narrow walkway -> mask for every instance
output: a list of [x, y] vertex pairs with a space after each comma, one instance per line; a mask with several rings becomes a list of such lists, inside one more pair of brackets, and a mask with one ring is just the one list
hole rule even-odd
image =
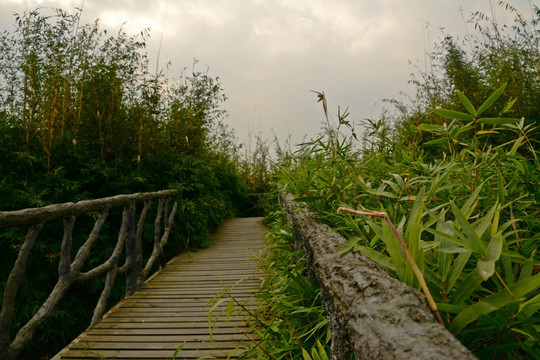
[[[171, 359], [176, 349], [185, 342], [182, 351], [178, 354], [177, 359], [194, 359], [205, 356], [220, 358], [226, 357], [234, 349], [249, 346], [248, 340], [242, 333], [242, 322], [233, 318], [227, 325], [225, 314], [216, 325], [213, 334], [213, 342], [210, 343], [207, 302], [223, 289], [221, 284], [230, 287], [240, 279], [247, 278], [233, 290], [232, 294], [240, 300], [248, 299], [260, 282], [260, 276], [254, 263], [249, 260], [250, 256], [258, 251], [263, 243], [263, 233], [266, 229], [260, 222], [262, 218], [240, 218], [227, 221], [214, 236], [212, 247], [196, 252], [183, 254], [173, 259], [163, 270], [152, 277], [135, 293], [129, 298], [124, 300], [116, 307], [93, 329], [82, 334], [68, 347], [55, 356], [53, 360], [68, 359]], [[226, 306], [226, 301], [221, 308]]]

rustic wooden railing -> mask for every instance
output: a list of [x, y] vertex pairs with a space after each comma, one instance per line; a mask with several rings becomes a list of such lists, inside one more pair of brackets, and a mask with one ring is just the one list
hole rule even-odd
[[313, 215], [303, 208], [290, 195], [281, 197], [281, 201], [293, 226], [295, 238], [295, 248], [305, 252], [309, 279], [321, 287], [321, 297], [327, 316], [332, 337], [331, 348], [331, 360], [350, 359], [353, 354], [359, 359], [413, 359], [450, 360], [457, 359], [472, 360], [477, 358], [440, 324], [436, 322], [428, 306], [424, 295], [397, 279], [383, 268], [359, 252], [348, 252], [341, 255], [337, 252], [345, 242], [345, 238], [326, 225], [316, 221]]
[[[105, 284], [94, 311], [90, 326], [94, 326], [101, 320], [106, 308], [106, 304], [118, 274], [125, 274], [126, 282], [126, 298], [135, 292], [149, 275], [157, 260], [161, 268], [167, 264], [163, 249], [167, 242], [174, 224], [174, 219], [177, 209], [176, 197], [180, 194], [180, 190], [165, 190], [157, 192], [120, 195], [101, 199], [51, 205], [39, 208], [0, 212], [0, 229], [16, 226], [30, 226], [8, 278], [4, 292], [0, 314], [0, 359], [15, 359], [28, 343], [38, 328], [52, 313], [71, 285], [84, 282], [106, 274]], [[10, 331], [14, 316], [18, 290], [25, 277], [25, 268], [31, 252], [45, 223], [57, 219], [63, 219], [64, 226], [58, 270], [58, 280], [48, 297], [29, 321], [19, 329], [12, 341]], [[106, 261], [86, 272], [82, 272], [83, 267], [111, 209], [123, 206], [122, 221], [115, 247]], [[72, 235], [77, 216], [98, 211], [99, 215], [87, 239], [72, 260]], [[158, 201], [154, 226], [153, 251], [143, 268], [142, 244], [143, 227], [153, 199]], [[136, 203], [144, 203], [136, 225]], [[120, 266], [119, 261], [125, 247], [125, 263]]]

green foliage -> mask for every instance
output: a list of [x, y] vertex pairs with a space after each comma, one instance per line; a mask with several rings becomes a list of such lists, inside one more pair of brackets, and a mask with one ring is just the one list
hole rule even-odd
[[[0, 210], [9, 210], [130, 193], [175, 188], [183, 189], [174, 236], [178, 236], [185, 247], [203, 247], [209, 245], [209, 233], [227, 218], [243, 211], [247, 203], [248, 187], [241, 172], [234, 135], [223, 123], [225, 113], [221, 106], [226, 99], [219, 80], [198, 69], [196, 64], [175, 80], [150, 72], [145, 47], [149, 34], [147, 29], [136, 35], [128, 35], [122, 30], [111, 36], [97, 24], [80, 25], [80, 13], [70, 14], [58, 9], [40, 9], [15, 16], [14, 32], [2, 31], [0, 38]], [[56, 352], [86, 327], [103, 285], [102, 278], [94, 283], [74, 288], [51, 319], [43, 324], [36, 340], [22, 356], [32, 358]], [[24, 299], [17, 310], [14, 330], [21, 326], [44, 300], [54, 284], [62, 230], [60, 222], [50, 224], [41, 234], [28, 266], [27, 274], [32, 274], [21, 287], [20, 297]], [[0, 235], [0, 244], [3, 248], [0, 264], [0, 279], [6, 279], [24, 236], [21, 229], [10, 229]], [[120, 214], [112, 213], [100, 236], [112, 240], [98, 242], [89, 262], [97, 262], [106, 258], [117, 235]], [[75, 242], [82, 241], [93, 223], [91, 217], [77, 219]], [[121, 284], [112, 294], [110, 305], [122, 298], [123, 290]], [[61, 329], [73, 329], [72, 334]], [[0, 283], [1, 292], [6, 283]], [[147, 232], [153, 237], [150, 227]]]
[[[415, 134], [430, 133], [435, 140], [419, 144], [419, 139], [396, 145], [389, 154], [386, 147], [373, 148], [369, 143], [365, 151], [355, 151], [353, 144], [354, 135], [347, 137], [338, 131], [327, 131], [320, 137], [306, 144], [282, 173], [280, 183], [300, 201], [306, 203], [321, 219], [342, 232], [348, 240], [339, 252], [360, 251], [394, 272], [398, 278], [414, 287], [420, 288], [419, 281], [396, 236], [385, 220], [375, 221], [370, 218], [339, 214], [336, 210], [339, 206], [386, 214], [392, 220], [423, 276], [447, 327], [467, 346], [482, 358], [501, 357], [512, 359], [518, 357], [532, 357], [540, 350], [538, 303], [539, 274], [534, 271], [540, 263], [537, 252], [540, 229], [539, 217], [540, 171], [538, 152], [529, 140], [523, 120], [504, 117], [515, 102], [509, 100], [497, 118], [484, 118], [504, 95], [505, 84], [492, 93], [477, 109], [463, 92], [457, 94], [465, 110], [433, 109], [435, 113], [449, 121], [448, 125], [420, 124], [414, 129]], [[432, 154], [426, 159], [425, 155], [432, 147], [442, 147], [442, 156], [437, 158]], [[503, 133], [507, 141], [495, 146], [491, 138]], [[371, 131], [380, 131], [375, 123]]]

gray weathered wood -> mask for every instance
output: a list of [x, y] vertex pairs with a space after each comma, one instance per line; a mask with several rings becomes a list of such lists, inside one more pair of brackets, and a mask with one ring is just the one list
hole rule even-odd
[[29, 225], [40, 222], [45, 222], [66, 217], [71, 215], [75, 216], [94, 211], [102, 211], [108, 209], [127, 205], [132, 202], [146, 201], [152, 199], [176, 196], [180, 194], [180, 190], [163, 190], [158, 192], [140, 193], [125, 195], [119, 195], [111, 197], [93, 200], [85, 200], [73, 203], [54, 204], [39, 208], [33, 208], [14, 211], [0, 211], [0, 228], [5, 228], [14, 226]]
[[2, 302], [2, 307], [0, 313], [0, 358], [5, 359], [10, 359], [16, 357], [16, 351], [10, 347], [10, 329], [12, 322], [14, 313], [15, 301], [18, 289], [25, 276], [26, 263], [31, 251], [35, 244], [38, 236], [44, 224], [43, 221], [32, 226], [29, 230], [13, 267], [9, 275], [6, 285]]
[[[177, 357], [181, 359], [194, 359], [204, 356], [226, 357], [238, 347], [238, 353], [251, 342], [241, 332], [247, 331], [241, 318], [233, 318], [228, 324], [224, 316], [217, 321], [214, 331], [213, 342], [210, 342], [210, 333], [208, 321], [208, 302], [225, 286], [231, 287], [240, 279], [246, 278], [232, 290], [232, 294], [240, 300], [249, 300], [260, 282], [260, 275], [254, 263], [249, 261], [251, 255], [262, 246], [265, 228], [258, 218], [230, 219], [216, 234], [210, 248], [187, 254], [183, 254], [173, 259], [129, 298], [125, 299], [106, 315], [100, 323], [82, 334], [65, 349], [55, 356], [52, 360], [69, 359], [97, 359], [101, 356], [118, 359], [171, 359], [177, 347], [185, 342], [184, 348]], [[225, 302], [216, 311], [227, 309]]]
[[[12, 226], [31, 225], [25, 240], [20, 249], [16, 260], [5, 287], [0, 314], [0, 359], [15, 359], [20, 352], [28, 343], [37, 329], [52, 313], [57, 305], [73, 283], [87, 281], [97, 276], [107, 274], [106, 284], [94, 312], [91, 326], [97, 323], [102, 317], [108, 297], [118, 273], [126, 273], [127, 296], [137, 290], [144, 280], [142, 268], [142, 230], [151, 199], [165, 200], [168, 204], [171, 197], [179, 194], [179, 190], [168, 190], [158, 192], [116, 196], [108, 198], [71, 203], [51, 205], [46, 207], [5, 212], [0, 212], [0, 228]], [[45, 222], [63, 218], [64, 230], [61, 248], [57, 283], [45, 301], [28, 322], [20, 328], [11, 342], [10, 331], [15, 309], [15, 300], [20, 284], [24, 278], [26, 265], [31, 251], [37, 240], [38, 235]], [[84, 273], [81, 272], [92, 246], [97, 240], [110, 208], [124, 206], [121, 228], [115, 248], [107, 261]], [[90, 211], [99, 211], [100, 215], [86, 241], [79, 249], [73, 261], [71, 260], [72, 246], [72, 235], [77, 216]], [[176, 200], [170, 213], [167, 206], [163, 212], [166, 218], [164, 234], [158, 243], [158, 251], [163, 252], [173, 225], [177, 207]], [[145, 201], [136, 230], [135, 229], [136, 202]], [[126, 263], [119, 269], [118, 262], [126, 243]]]

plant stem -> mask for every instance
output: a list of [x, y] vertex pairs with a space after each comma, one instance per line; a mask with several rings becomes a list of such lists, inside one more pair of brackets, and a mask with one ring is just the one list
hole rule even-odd
[[251, 341], [266, 354], [270, 358], [275, 360], [275, 358], [271, 355], [257, 342], [246, 333], [247, 332], [241, 331], [244, 336], [245, 336]]

